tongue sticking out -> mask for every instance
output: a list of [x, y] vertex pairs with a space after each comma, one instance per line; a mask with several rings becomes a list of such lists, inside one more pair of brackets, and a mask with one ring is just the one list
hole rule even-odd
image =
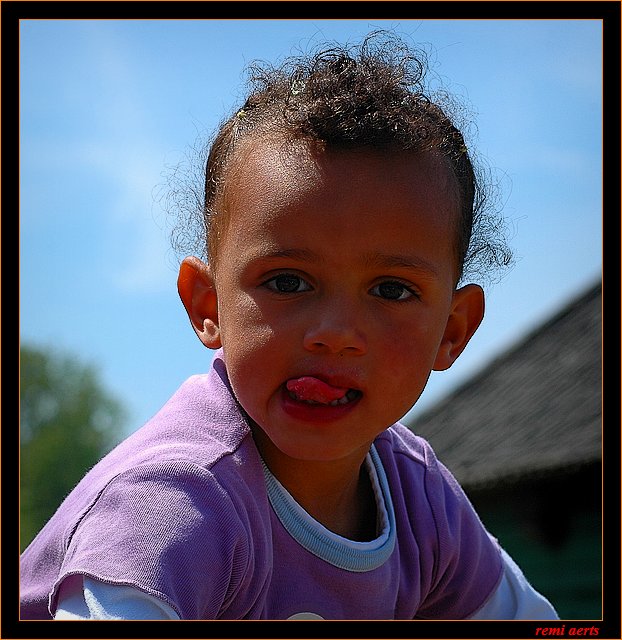
[[309, 376], [305, 376], [300, 378], [289, 380], [286, 384], [287, 390], [294, 393], [299, 400], [306, 401], [310, 401], [324, 404], [328, 404], [336, 400], [342, 399], [348, 391], [348, 389], [333, 386], [322, 381], [317, 378]]

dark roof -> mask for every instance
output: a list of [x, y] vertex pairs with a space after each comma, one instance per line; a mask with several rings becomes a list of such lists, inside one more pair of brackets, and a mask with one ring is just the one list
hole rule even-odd
[[479, 487], [522, 476], [551, 472], [599, 460], [601, 456], [601, 288], [600, 281], [568, 305], [428, 411], [410, 421], [410, 428], [430, 442], [438, 456], [464, 486]]

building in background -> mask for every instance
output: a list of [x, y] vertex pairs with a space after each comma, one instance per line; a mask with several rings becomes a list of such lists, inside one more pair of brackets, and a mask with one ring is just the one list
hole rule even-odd
[[459, 480], [487, 527], [519, 564], [532, 584], [550, 599], [563, 619], [599, 620], [602, 616], [602, 557], [601, 322], [601, 285], [599, 281], [510, 349], [495, 359], [483, 370], [428, 411], [409, 422], [409, 427], [430, 442], [439, 457]]

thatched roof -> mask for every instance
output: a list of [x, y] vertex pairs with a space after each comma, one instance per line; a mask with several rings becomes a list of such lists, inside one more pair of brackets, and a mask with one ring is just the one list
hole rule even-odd
[[423, 414], [412, 420], [409, 425], [413, 431], [429, 440], [439, 457], [452, 471], [464, 486], [479, 487], [521, 476], [548, 473], [599, 460], [601, 451], [601, 282], [581, 295], [509, 350], [495, 359], [482, 371]]

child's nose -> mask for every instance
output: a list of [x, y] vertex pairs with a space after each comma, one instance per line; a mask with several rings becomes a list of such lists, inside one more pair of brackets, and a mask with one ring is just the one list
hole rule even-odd
[[363, 314], [350, 305], [346, 304], [327, 305], [317, 314], [309, 318], [309, 323], [304, 338], [304, 347], [309, 351], [318, 351], [332, 354], [361, 355], [367, 352], [367, 339], [363, 329], [364, 319]]

